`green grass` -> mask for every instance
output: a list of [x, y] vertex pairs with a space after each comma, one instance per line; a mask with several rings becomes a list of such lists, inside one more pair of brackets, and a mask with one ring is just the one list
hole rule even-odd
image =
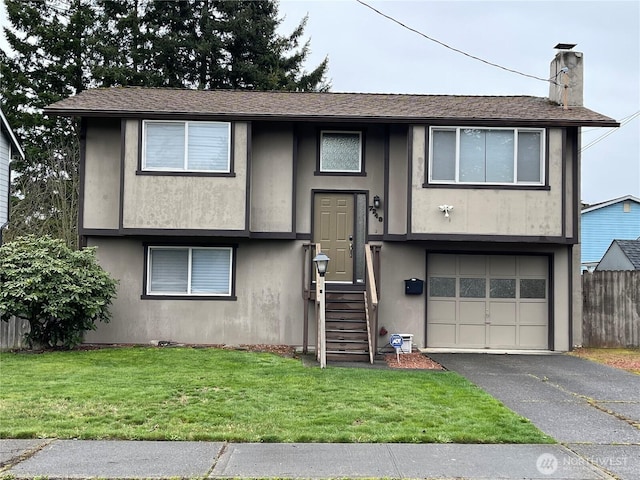
[[299, 360], [269, 354], [212, 349], [135, 347], [87, 351], [53, 352], [41, 354], [0, 354], [0, 438], [44, 438], [171, 440], [201, 440], [243, 442], [284, 442], [553, 443], [552, 439], [454, 372], [379, 370], [356, 368], [305, 368]]

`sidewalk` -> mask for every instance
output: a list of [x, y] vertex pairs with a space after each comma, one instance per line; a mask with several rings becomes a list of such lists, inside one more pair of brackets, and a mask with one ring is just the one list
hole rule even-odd
[[560, 445], [477, 445], [455, 444], [234, 444], [214, 442], [158, 442], [47, 440], [0, 440], [0, 463], [4, 468], [0, 475], [15, 478], [81, 479], [88, 478], [129, 479], [184, 478], [304, 478], [314, 479], [357, 478], [410, 478], [487, 480], [492, 479], [532, 479], [601, 480], [614, 478], [585, 458]]

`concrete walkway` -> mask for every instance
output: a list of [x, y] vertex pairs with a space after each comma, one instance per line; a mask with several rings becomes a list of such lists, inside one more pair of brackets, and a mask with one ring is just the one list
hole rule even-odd
[[234, 444], [214, 442], [156, 442], [45, 440], [0, 440], [0, 477], [64, 479], [98, 478], [121, 479], [182, 478], [410, 478], [488, 480], [495, 479], [638, 480], [640, 476], [640, 377], [572, 357], [556, 355], [536, 356], [434, 354], [430, 356], [448, 368], [462, 374], [561, 442], [557, 445], [357, 444]]

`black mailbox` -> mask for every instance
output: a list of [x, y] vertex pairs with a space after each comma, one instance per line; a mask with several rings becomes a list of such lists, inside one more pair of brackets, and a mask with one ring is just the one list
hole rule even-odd
[[423, 289], [424, 281], [416, 278], [413, 278], [405, 280], [405, 295], [420, 295], [423, 293]]

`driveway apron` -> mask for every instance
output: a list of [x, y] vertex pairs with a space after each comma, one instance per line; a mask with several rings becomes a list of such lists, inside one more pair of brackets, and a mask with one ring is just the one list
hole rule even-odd
[[629, 477], [628, 472], [640, 472], [640, 376], [569, 355], [505, 355], [483, 354], [447, 354], [428, 355], [449, 370], [459, 373], [499, 400], [510, 409], [530, 420], [541, 430], [589, 461], [622, 478], [638, 478], [636, 473]]

